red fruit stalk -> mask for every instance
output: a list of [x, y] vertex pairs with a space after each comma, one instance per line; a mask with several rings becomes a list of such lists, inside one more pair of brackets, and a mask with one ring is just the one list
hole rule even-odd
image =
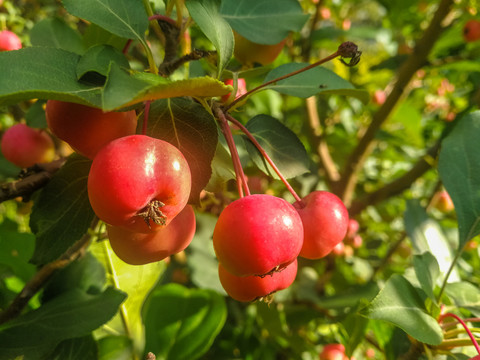
[[[442, 314], [439, 318], [439, 322], [443, 321], [443, 319], [447, 317], [451, 317], [455, 319], [462, 325], [470, 339], [471, 339], [472, 343], [479, 354], [478, 356], [480, 356], [480, 347], [472, 333], [466, 324], [461, 318], [456, 315], [452, 313], [444, 313], [446, 314]], [[473, 358], [477, 358], [477, 356]]]

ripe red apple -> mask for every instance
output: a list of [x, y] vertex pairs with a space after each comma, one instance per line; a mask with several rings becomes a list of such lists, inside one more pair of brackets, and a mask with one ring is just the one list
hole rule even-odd
[[345, 347], [341, 344], [329, 344], [324, 346], [322, 351], [320, 354], [320, 360], [343, 360], [348, 359], [345, 354]]
[[4, 31], [0, 31], [0, 52], [2, 51], [6, 51], [17, 50], [22, 48], [21, 40], [19, 38], [16, 34], [12, 32], [7, 30], [2, 30]]
[[98, 217], [109, 225], [122, 227], [139, 232], [147, 232], [166, 226], [185, 206], [189, 198], [191, 187], [191, 173], [187, 162], [182, 153], [173, 145], [162, 140], [143, 135], [131, 135], [114, 140], [102, 148], [94, 158], [88, 177], [88, 193], [91, 206]]
[[297, 261], [296, 259], [281, 270], [265, 276], [250, 276], [240, 277], [229, 273], [220, 263], [218, 268], [220, 281], [223, 287], [229, 296], [238, 301], [247, 302], [266, 297], [280, 290], [286, 289], [292, 284], [295, 279], [297, 271]]
[[107, 231], [111, 246], [117, 256], [125, 262], [134, 265], [139, 265], [163, 260], [167, 257], [183, 250], [189, 245], [195, 234], [196, 224], [195, 215], [192, 207], [188, 204], [166, 227], [147, 233], [134, 232], [123, 228], [107, 225]]
[[297, 210], [302, 220], [304, 229], [304, 241], [300, 256], [310, 259], [318, 259], [327, 255], [338, 244], [344, 239], [347, 231], [349, 220], [348, 212], [341, 199], [332, 193], [325, 191], [314, 191], [309, 194], [300, 201], [295, 202], [293, 205]]
[[[247, 93], [246, 82], [244, 78], [239, 78], [237, 81], [237, 92], [235, 98], [235, 99], [246, 93]], [[231, 92], [221, 97], [221, 102], [226, 102], [229, 98], [231, 96]], [[232, 85], [230, 86], [234, 86], [233, 79], [228, 79], [223, 82], [227, 85]]]
[[471, 19], [465, 23], [463, 30], [463, 36], [465, 41], [468, 42], [472, 42], [476, 41], [480, 39], [480, 21], [476, 19]]
[[2, 153], [7, 160], [19, 167], [24, 168], [32, 166], [37, 163], [43, 163], [52, 161], [55, 155], [55, 149], [54, 144], [51, 138], [44, 130], [32, 128], [24, 124], [16, 124], [6, 130], [2, 137], [1, 146]]
[[303, 228], [301, 219], [293, 206], [283, 199], [274, 196], [263, 194], [255, 194], [238, 199], [230, 204], [221, 212], [213, 233], [213, 244], [218, 260], [227, 271], [237, 276], [264, 275], [280, 269], [293, 261], [298, 255], [302, 246], [303, 238]]
[[79, 153], [91, 159], [93, 159], [100, 148], [116, 138], [135, 134], [137, 123], [137, 118], [134, 110], [123, 112], [103, 112], [102, 110], [78, 104], [54, 100], [48, 100], [46, 107], [46, 117], [48, 125], [53, 134], [66, 142]]
[[237, 59], [244, 64], [249, 65], [253, 65], [254, 63], [258, 63], [262, 65], [267, 65], [273, 62], [278, 56], [282, 50], [285, 44], [286, 38], [279, 43], [271, 45], [261, 44], [255, 43], [247, 39], [234, 31], [235, 45], [234, 54]]

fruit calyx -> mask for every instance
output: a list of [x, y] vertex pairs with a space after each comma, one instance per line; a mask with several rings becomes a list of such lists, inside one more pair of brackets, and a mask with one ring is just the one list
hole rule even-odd
[[166, 225], [167, 216], [163, 214], [160, 208], [166, 205], [159, 200], [153, 199], [142, 209], [135, 215], [143, 218], [149, 228], [151, 228], [150, 221], [151, 220], [158, 225]]

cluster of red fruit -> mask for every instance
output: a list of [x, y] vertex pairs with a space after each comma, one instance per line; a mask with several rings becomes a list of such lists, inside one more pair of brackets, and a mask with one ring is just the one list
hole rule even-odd
[[161, 260], [184, 249], [191, 241], [195, 232], [195, 218], [193, 210], [187, 203], [191, 188], [191, 177], [189, 165], [181, 152], [170, 143], [144, 135], [135, 135], [137, 118], [134, 110], [123, 112], [106, 112], [86, 106], [53, 100], [48, 100], [46, 108], [47, 123], [52, 133], [66, 142], [79, 153], [93, 160], [88, 178], [88, 194], [91, 206], [98, 217], [107, 224], [107, 231], [112, 248], [121, 259], [130, 264], [143, 264]]
[[326, 191], [315, 191], [292, 205], [285, 200], [271, 195], [259, 194], [246, 196], [229, 204], [220, 215], [213, 233], [213, 244], [219, 263], [219, 276], [223, 287], [230, 296], [239, 301], [250, 301], [264, 298], [275, 292], [289, 287], [296, 277], [298, 256], [310, 259], [319, 259], [331, 252], [334, 247], [344, 239], [348, 225], [348, 212], [342, 201], [335, 195]]

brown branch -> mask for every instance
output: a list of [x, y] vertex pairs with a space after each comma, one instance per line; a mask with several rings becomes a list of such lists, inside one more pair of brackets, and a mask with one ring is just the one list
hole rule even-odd
[[370, 125], [356, 147], [352, 152], [349, 158], [342, 175], [342, 179], [339, 185], [339, 195], [348, 207], [352, 200], [354, 191], [358, 180], [358, 174], [361, 170], [366, 160], [376, 145], [375, 137], [382, 124], [386, 121], [403, 95], [407, 86], [411, 80], [416, 71], [423, 67], [427, 61], [427, 57], [434, 44], [438, 39], [444, 28], [442, 24], [444, 20], [448, 15], [453, 4], [453, 0], [442, 0], [439, 5], [435, 14], [424, 34], [417, 42], [413, 52], [398, 71], [395, 82], [390, 93], [385, 102], [374, 115]]
[[[26, 284], [22, 290], [5, 310], [0, 313], [0, 324], [4, 323], [20, 315], [20, 314], [33, 296], [41, 289], [56, 271], [66, 266], [83, 255], [87, 246], [89, 245], [92, 235], [88, 231], [84, 236], [71, 246], [59, 259], [47, 264], [40, 268], [30, 281]], [[98, 218], [95, 218], [92, 222], [90, 229], [92, 229], [96, 227], [98, 223]]]
[[349, 208], [349, 213], [352, 217], [358, 214], [368, 206], [378, 203], [390, 197], [400, 194], [409, 188], [413, 182], [419, 178], [432, 167], [432, 162], [437, 156], [440, 149], [441, 140], [431, 147], [427, 152], [408, 172], [381, 188], [371, 193], [364, 196], [358, 200], [353, 202]]
[[37, 164], [32, 167], [25, 170], [25, 172], [20, 174], [21, 178], [18, 180], [0, 185], [0, 203], [18, 197], [28, 198], [33, 192], [46, 185], [56, 171], [65, 163], [65, 159], [61, 159], [45, 164]]
[[316, 97], [314, 96], [306, 99], [306, 105], [308, 117], [308, 125], [310, 128], [309, 134], [311, 134], [311, 141], [314, 148], [316, 149], [319, 156], [321, 165], [325, 172], [325, 177], [328, 185], [336, 182], [341, 178], [336, 165], [330, 154], [327, 143], [322, 135], [320, 122], [316, 102]]

